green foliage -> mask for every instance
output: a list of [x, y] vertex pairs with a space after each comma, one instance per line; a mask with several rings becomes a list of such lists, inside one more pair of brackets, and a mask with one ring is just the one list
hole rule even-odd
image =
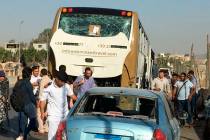
[[29, 49], [23, 50], [23, 52], [25, 59], [26, 63], [29, 63], [36, 62], [44, 64], [46, 63], [47, 55], [47, 51], [43, 50], [39, 51], [36, 50], [32, 47], [27, 48]]
[[47, 59], [47, 51], [43, 50], [40, 50], [39, 52], [38, 50], [35, 56], [35, 61], [37, 62], [41, 62], [39, 63], [45, 64]]
[[0, 48], [0, 61], [3, 63], [8, 61], [12, 61], [13, 59], [13, 53], [10, 51], [5, 50], [4, 48]]
[[26, 63], [30, 62], [34, 62], [35, 60], [35, 56], [37, 52], [33, 47], [29, 47], [28, 49], [24, 50], [23, 49], [23, 54], [24, 54], [26, 61], [25, 59]]
[[51, 29], [47, 28], [48, 29], [44, 29], [39, 35], [37, 39], [34, 39], [30, 42], [35, 43], [45, 43], [49, 42], [52, 35]]
[[[28, 44], [24, 42], [20, 42], [20, 47], [21, 49], [20, 54], [23, 55], [24, 55], [25, 60], [27, 64], [34, 63], [32, 62], [37, 62], [43, 64], [43, 65], [46, 64], [47, 60], [47, 51], [43, 50], [38, 51], [34, 49], [33, 44], [34, 43], [49, 43], [50, 39], [52, 35], [51, 29], [47, 28], [48, 29], [45, 29], [40, 33], [36, 39], [32, 39], [30, 43], [31, 44]], [[0, 62], [4, 62], [11, 61], [18, 62], [19, 60], [19, 50], [17, 49], [18, 50], [14, 53], [13, 53], [10, 51], [6, 50], [2, 47], [0, 47]], [[8, 42], [13, 43], [17, 42], [13, 39], [12, 39]], [[22, 49], [25, 48], [27, 49]]]

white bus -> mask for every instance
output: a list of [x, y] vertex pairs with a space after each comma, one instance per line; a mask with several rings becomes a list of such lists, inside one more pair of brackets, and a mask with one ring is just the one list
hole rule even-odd
[[140, 87], [144, 84], [145, 80], [149, 80], [153, 58], [148, 38], [139, 20], [137, 13], [132, 11], [98, 8], [75, 7], [62, 7], [57, 12], [52, 29], [53, 35], [50, 43], [49, 56], [49, 63], [48, 68], [53, 73], [57, 70], [59, 66], [63, 64], [66, 65], [68, 74], [75, 77], [83, 74], [84, 68], [90, 66], [93, 70], [93, 76], [99, 86], [107, 86]]

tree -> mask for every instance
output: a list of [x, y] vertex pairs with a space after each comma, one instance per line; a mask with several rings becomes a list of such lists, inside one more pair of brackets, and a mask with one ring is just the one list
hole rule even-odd
[[23, 51], [24, 56], [26, 61], [26, 63], [30, 63], [35, 61], [35, 57], [37, 52], [33, 47], [29, 47], [28, 49], [24, 50]]
[[2, 57], [2, 62], [4, 63], [8, 61], [12, 61], [12, 59], [13, 55], [11, 51], [7, 51], [5, 49]]
[[43, 63], [41, 64], [46, 64], [47, 56], [47, 51], [43, 50], [40, 50], [39, 52], [38, 50], [35, 56], [35, 61], [38, 62]]
[[39, 35], [37, 39], [32, 40], [33, 43], [48, 43], [50, 40], [52, 36], [52, 33], [51, 29], [47, 28], [43, 30]]

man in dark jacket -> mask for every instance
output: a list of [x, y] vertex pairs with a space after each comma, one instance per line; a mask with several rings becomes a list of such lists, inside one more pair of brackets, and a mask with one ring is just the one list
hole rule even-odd
[[[22, 91], [27, 95], [24, 98], [24, 105], [23, 112], [20, 112], [19, 115], [19, 138], [18, 136], [17, 140], [27, 140], [27, 136], [31, 130], [37, 130], [37, 124], [36, 107], [36, 99], [33, 93], [33, 88], [30, 82], [30, 79], [32, 71], [31, 68], [27, 67], [25, 67], [22, 72], [22, 77], [23, 79], [21, 81], [21, 91]], [[26, 116], [29, 120], [29, 123], [26, 128], [27, 120], [25, 120]]]

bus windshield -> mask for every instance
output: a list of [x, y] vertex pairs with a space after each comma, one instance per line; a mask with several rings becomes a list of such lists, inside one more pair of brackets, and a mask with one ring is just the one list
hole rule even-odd
[[[125, 34], [129, 40], [129, 38], [131, 29], [131, 24], [132, 18], [130, 17], [119, 16], [111, 15], [83, 14], [79, 13], [75, 14], [62, 13], [60, 17], [60, 19], [59, 28], [63, 30], [65, 32], [69, 34], [75, 35], [88, 36], [108, 37], [114, 36], [120, 33], [120, 32]], [[94, 34], [95, 32], [95, 36]]]

